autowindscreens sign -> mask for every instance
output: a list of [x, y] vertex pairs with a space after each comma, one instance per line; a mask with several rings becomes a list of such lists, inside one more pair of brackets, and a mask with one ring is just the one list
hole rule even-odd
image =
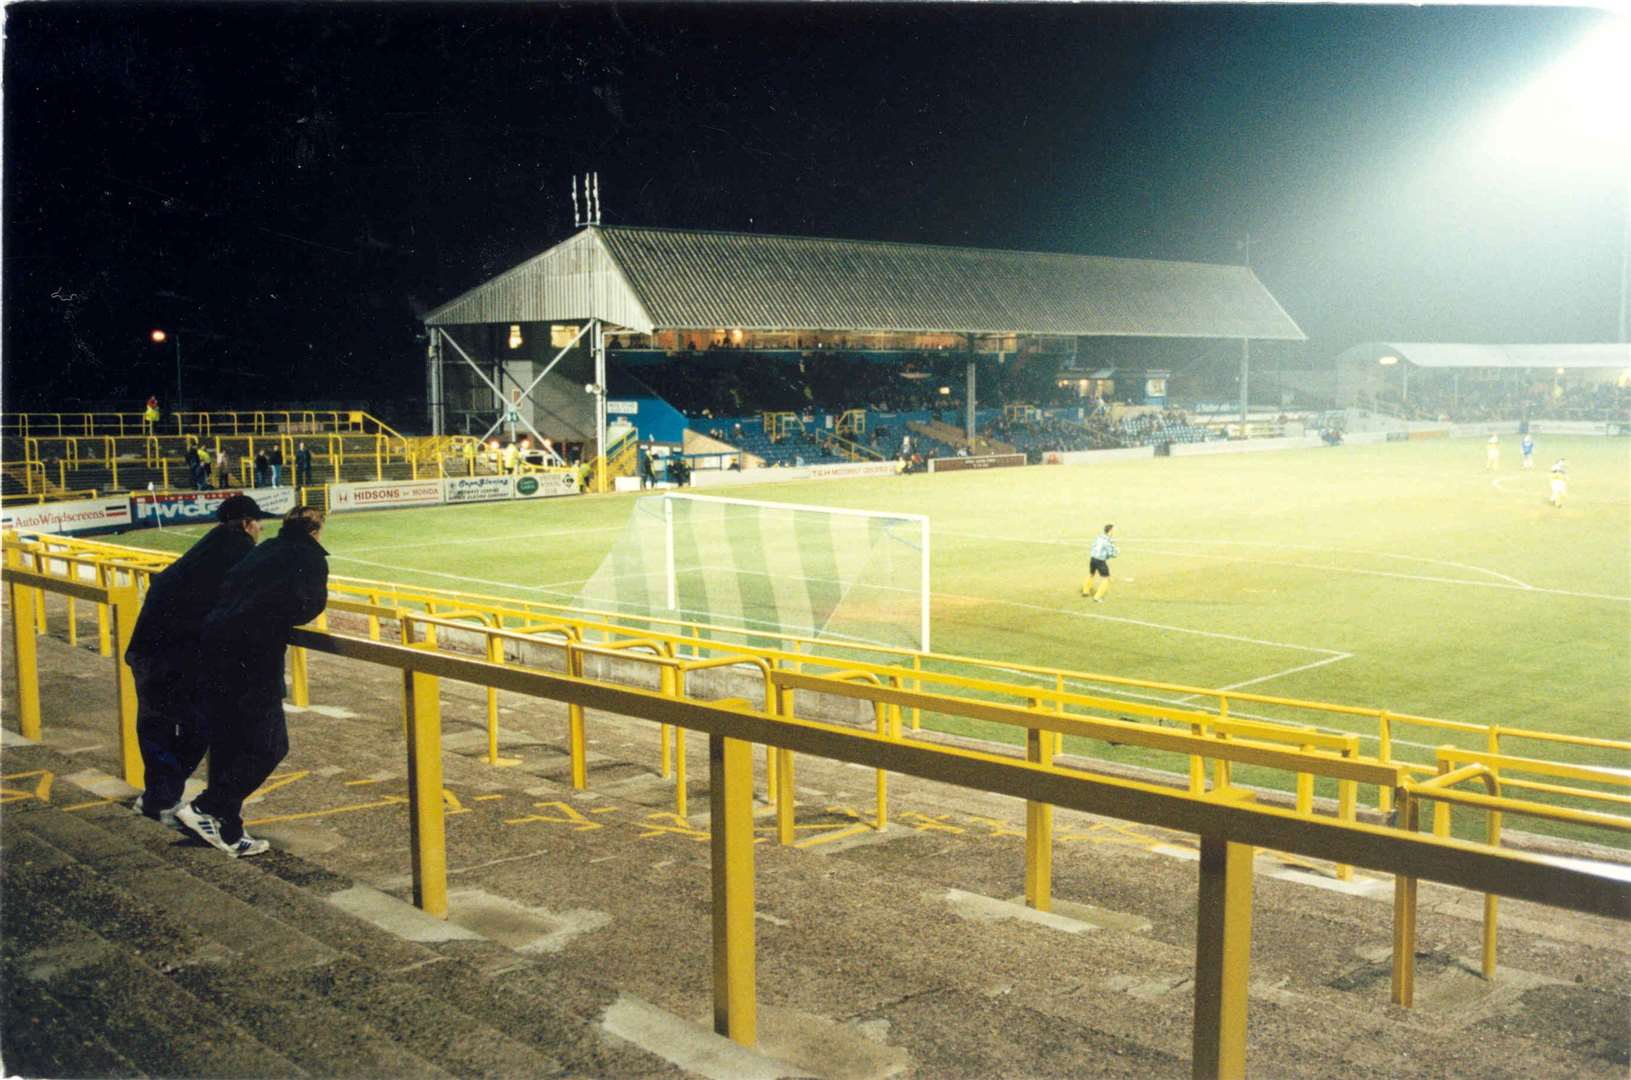
[[131, 502], [123, 495], [93, 499], [66, 501], [33, 505], [14, 505], [0, 508], [0, 528], [27, 533], [45, 533], [71, 535], [127, 528], [131, 522]]

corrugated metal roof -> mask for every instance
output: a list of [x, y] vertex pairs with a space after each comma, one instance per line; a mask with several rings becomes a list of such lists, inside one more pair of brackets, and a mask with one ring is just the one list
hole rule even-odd
[[1338, 358], [1339, 362], [1372, 362], [1384, 355], [1395, 355], [1417, 367], [1428, 368], [1546, 368], [1585, 369], [1631, 368], [1631, 344], [1617, 343], [1585, 344], [1499, 345], [1448, 343], [1367, 342], [1345, 350]]
[[[610, 227], [589, 229], [430, 314], [430, 324], [602, 318], [639, 330], [713, 328], [1201, 337], [1303, 340], [1301, 331], [1247, 267], [734, 233]], [[605, 291], [589, 296], [567, 275], [551, 269], [555, 253], [594, 242], [605, 261], [586, 255]]]

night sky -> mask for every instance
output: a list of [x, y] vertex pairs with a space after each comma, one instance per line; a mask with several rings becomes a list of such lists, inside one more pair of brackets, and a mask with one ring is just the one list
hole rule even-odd
[[174, 351], [147, 341], [153, 326], [181, 331], [187, 398], [199, 404], [366, 399], [408, 417], [423, 389], [420, 313], [562, 239], [572, 230], [569, 176], [598, 169], [606, 223], [784, 233], [1239, 263], [1247, 232], [1257, 273], [1312, 339], [1292, 359], [1317, 364], [1362, 339], [1527, 342], [1614, 340], [1627, 198], [1627, 167], [1554, 146], [1537, 156], [1494, 151], [1474, 137], [1492, 112], [1606, 18], [1598, 11], [1549, 8], [1107, 5], [533, 6], [53, 4], [4, 9], [4, 407], [66, 408], [174, 397]]

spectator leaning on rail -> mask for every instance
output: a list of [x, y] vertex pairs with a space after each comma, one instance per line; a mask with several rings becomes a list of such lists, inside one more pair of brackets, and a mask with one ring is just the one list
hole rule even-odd
[[326, 518], [322, 511], [302, 505], [285, 515], [278, 537], [261, 545], [235, 566], [222, 584], [220, 598], [203, 624], [199, 707], [209, 731], [208, 787], [198, 798], [178, 808], [176, 817], [193, 832], [234, 858], [260, 854], [270, 847], [266, 841], [252, 838], [242, 829], [242, 802], [262, 784], [288, 752], [287, 726], [282, 706], [284, 659], [290, 629], [316, 618], [327, 604], [327, 553], [318, 542]]
[[200, 667], [199, 652], [202, 624], [214, 605], [228, 571], [253, 550], [261, 532], [261, 520], [277, 516], [263, 512], [254, 499], [241, 494], [226, 498], [216, 512], [220, 524], [200, 538], [185, 554], [153, 578], [136, 623], [125, 657], [133, 672], [137, 696], [137, 738], [144, 765], [146, 790], [133, 806], [138, 812], [177, 829], [176, 815], [185, 782], [202, 759], [207, 748], [207, 734], [200, 723], [194, 701]]

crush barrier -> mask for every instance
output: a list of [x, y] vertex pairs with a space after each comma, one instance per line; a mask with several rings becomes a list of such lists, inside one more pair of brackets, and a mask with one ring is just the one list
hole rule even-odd
[[[943, 747], [781, 714], [782, 697], [770, 711], [744, 702], [702, 702], [583, 677], [524, 669], [404, 644], [394, 644], [299, 628], [290, 637], [295, 646], [402, 672], [414, 902], [430, 914], [446, 917], [447, 893], [439, 682], [446, 679], [693, 731], [708, 738], [714, 1023], [716, 1031], [748, 1046], [757, 1042], [752, 746], [818, 757], [1196, 835], [1200, 838], [1192, 1066], [1194, 1076], [1239, 1077], [1246, 1071], [1246, 1033], [1254, 850], [1263, 847], [1390, 872], [1403, 882], [1426, 880], [1586, 913], [1631, 921], [1631, 869], [1497, 849], [1483, 844], [1252, 805], [1248, 799], [1204, 796], [965, 749]], [[98, 586], [15, 567], [9, 573], [13, 604], [30, 604], [32, 588], [98, 598], [126, 611], [130, 601]], [[34, 660], [31, 640], [16, 652], [20, 686]], [[31, 637], [32, 623], [15, 618], [18, 641]], [[780, 694], [812, 689], [785, 682]]]

